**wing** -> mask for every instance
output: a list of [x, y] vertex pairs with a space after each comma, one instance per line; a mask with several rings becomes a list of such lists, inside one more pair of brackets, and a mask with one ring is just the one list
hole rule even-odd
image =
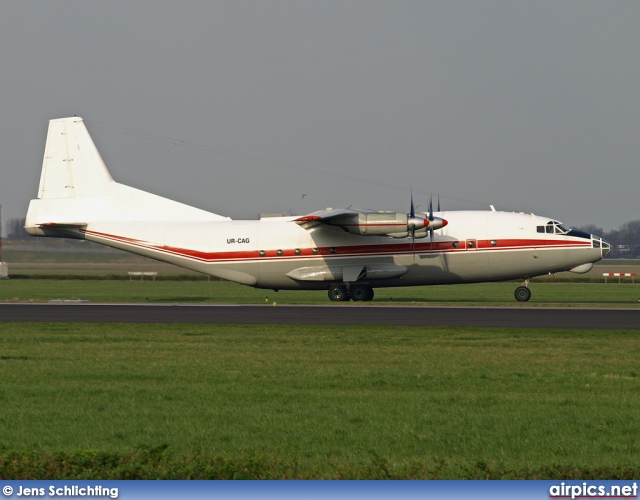
[[29, 234], [36, 236], [67, 237], [74, 238], [82, 238], [79, 233], [88, 226], [86, 222], [47, 222], [45, 223], [39, 223], [29, 227]]
[[326, 210], [317, 211], [294, 220], [296, 223], [305, 229], [309, 230], [322, 224], [333, 225], [340, 225], [340, 221], [344, 222], [348, 219], [356, 217], [360, 214], [371, 213], [377, 213], [372, 210], [337, 209], [328, 209]]

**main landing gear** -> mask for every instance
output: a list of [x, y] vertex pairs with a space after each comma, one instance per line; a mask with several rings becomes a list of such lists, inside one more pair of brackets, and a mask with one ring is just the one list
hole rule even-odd
[[529, 281], [530, 280], [526, 279], [523, 286], [518, 287], [515, 291], [514, 295], [516, 300], [520, 302], [525, 302], [530, 300], [532, 294], [530, 289], [528, 287]]
[[349, 286], [345, 284], [340, 285], [335, 285], [331, 286], [328, 292], [329, 299], [332, 301], [347, 301], [351, 300], [358, 301], [371, 301], [374, 296], [374, 292], [371, 287], [364, 285], [353, 285]]

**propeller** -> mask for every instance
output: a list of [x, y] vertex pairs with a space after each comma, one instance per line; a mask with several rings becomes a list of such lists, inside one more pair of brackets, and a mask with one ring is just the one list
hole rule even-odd
[[410, 206], [410, 210], [409, 217], [407, 223], [408, 230], [411, 238], [414, 261], [416, 252], [415, 248], [415, 238], [416, 230], [420, 230], [425, 229], [429, 224], [423, 216], [416, 217], [415, 211], [415, 207], [413, 199], [412, 190], [411, 191]]
[[[434, 240], [434, 230], [440, 229], [449, 223], [445, 220], [434, 216], [433, 207], [433, 195], [430, 196], [429, 206], [429, 210], [425, 217], [421, 215], [416, 216], [412, 192], [411, 190], [410, 207], [410, 211], [407, 223], [408, 232], [411, 238], [414, 257], [415, 260], [415, 246], [416, 230], [420, 231], [419, 237], [425, 237], [427, 232], [429, 233], [431, 245], [431, 252], [433, 252]], [[438, 211], [440, 211], [440, 206], [439, 193], [437, 203]]]
[[430, 252], [432, 253], [433, 251], [434, 239], [434, 232], [433, 225], [431, 224], [435, 219], [434, 220], [432, 201], [432, 193], [430, 196], [428, 221], [430, 222], [429, 227], [429, 232], [430, 238], [431, 248]]
[[415, 219], [415, 210], [412, 193], [411, 189], [410, 205], [409, 224], [408, 224], [411, 237], [412, 245], [413, 257], [415, 261], [415, 226], [416, 228]]
[[[431, 248], [431, 252], [433, 252], [434, 240], [434, 229], [440, 229], [448, 224], [446, 220], [439, 218], [434, 217], [432, 202], [432, 193], [430, 196], [429, 211], [427, 220], [429, 221], [428, 229], [430, 237]], [[440, 214], [441, 210], [439, 193], [438, 191], [437, 210]]]

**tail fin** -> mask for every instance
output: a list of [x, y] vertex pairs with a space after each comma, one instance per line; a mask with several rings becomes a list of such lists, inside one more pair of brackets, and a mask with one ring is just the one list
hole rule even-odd
[[104, 162], [86, 128], [82, 119], [78, 117], [73, 117], [54, 120], [50, 120], [38, 194], [39, 199], [87, 197], [106, 194], [108, 187], [114, 182]]
[[115, 182], [100, 155], [81, 118], [73, 117], [50, 121], [37, 200], [31, 200], [26, 219], [25, 230], [35, 236], [60, 235], [51, 233], [52, 228], [79, 228], [95, 222], [126, 222], [209, 221], [228, 220], [228, 218], [199, 209], [128, 186]]

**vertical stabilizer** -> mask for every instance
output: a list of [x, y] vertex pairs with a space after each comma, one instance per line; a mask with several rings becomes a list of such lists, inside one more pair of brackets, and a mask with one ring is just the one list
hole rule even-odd
[[78, 117], [50, 120], [48, 131], [38, 196], [39, 199], [56, 198], [71, 198], [93, 196], [104, 194], [113, 180], [104, 162], [88, 132], [82, 119]]
[[[121, 235], [126, 231], [126, 223], [155, 221], [165, 223], [172, 221], [191, 222], [228, 220], [228, 218], [122, 184], [114, 181], [80, 117], [50, 120], [37, 199], [31, 200], [27, 214], [25, 228], [29, 234], [36, 236], [59, 236], [78, 237], [77, 228], [91, 224], [109, 222], [124, 222], [125, 226], [117, 228]], [[70, 230], [74, 236], [67, 236]]]

